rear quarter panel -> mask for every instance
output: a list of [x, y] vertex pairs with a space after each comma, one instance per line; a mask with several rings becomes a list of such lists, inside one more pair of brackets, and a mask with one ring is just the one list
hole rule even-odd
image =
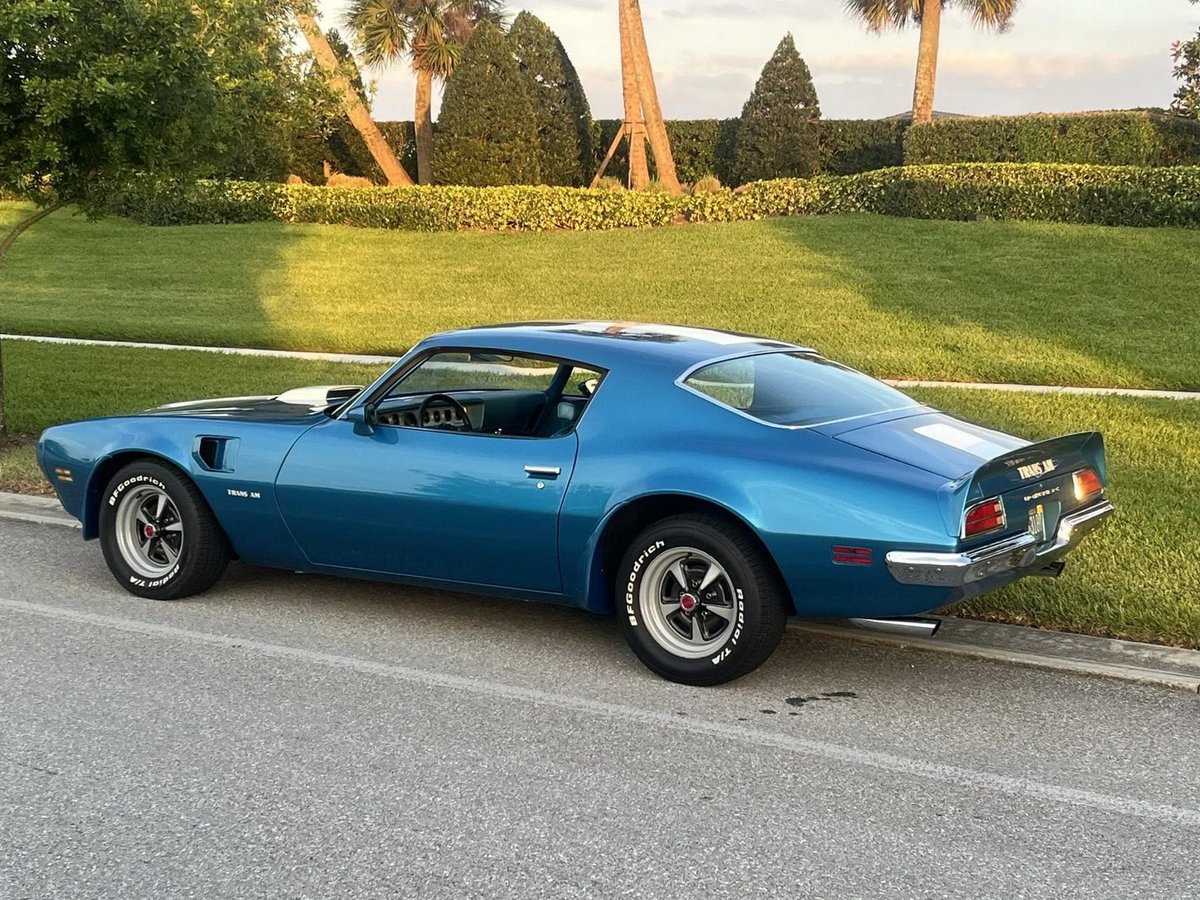
[[[796, 613], [804, 616], [893, 615], [927, 611], [955, 599], [943, 589], [901, 585], [887, 572], [884, 557], [888, 550], [953, 546], [937, 492], [946, 479], [840, 443], [813, 430], [774, 428], [748, 419], [673, 385], [659, 391], [646, 387], [658, 379], [611, 373], [579, 425], [580, 449], [576, 470], [563, 506], [560, 535], [565, 590], [593, 611], [611, 610], [609, 583], [596, 575], [603, 528], [624, 504], [659, 494], [683, 494], [715, 503], [753, 529], [774, 559], [792, 597]], [[834, 565], [831, 547], [844, 544], [871, 549], [871, 565]]]

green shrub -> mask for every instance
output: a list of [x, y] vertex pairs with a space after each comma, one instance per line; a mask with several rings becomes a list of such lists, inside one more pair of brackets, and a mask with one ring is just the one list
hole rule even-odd
[[824, 179], [819, 212], [869, 211], [889, 215], [951, 220], [980, 218], [1053, 221], [1078, 224], [1200, 227], [1200, 167], [1109, 167], [1078, 165], [1002, 163], [916, 166], [860, 174], [838, 179]]
[[667, 225], [676, 221], [723, 222], [778, 216], [861, 212], [947, 220], [1020, 219], [1107, 225], [1200, 227], [1200, 167], [1108, 167], [1048, 164], [962, 164], [900, 167], [852, 175], [760, 181], [738, 188], [678, 196], [652, 191], [594, 189], [536, 186], [493, 187], [437, 186], [390, 188], [340, 188], [237, 182], [202, 182], [186, 186], [146, 180], [120, 197], [115, 211], [153, 225], [269, 221], [320, 223], [430, 231], [465, 229], [500, 230], [588, 230]]
[[818, 171], [820, 160], [819, 128], [820, 110], [817, 95], [808, 67], [798, 53], [790, 33], [783, 38], [764, 68], [742, 110], [735, 148], [734, 183], [786, 176], [810, 176]]
[[738, 119], [707, 119], [703, 120], [673, 120], [665, 122], [679, 179], [683, 182], [695, 182], [711, 172], [726, 181], [732, 178], [733, 158]]
[[562, 43], [546, 24], [528, 11], [521, 11], [513, 21], [508, 33], [508, 39], [533, 106], [538, 135], [540, 178], [545, 184], [576, 186], [590, 181], [592, 155], [590, 110], [583, 87]]
[[434, 172], [437, 183], [460, 185], [507, 185], [536, 183], [539, 179], [539, 150], [537, 122], [534, 109], [506, 34], [490, 22], [483, 22], [476, 30], [447, 82], [439, 117], [441, 135], [435, 146]]
[[906, 164], [981, 162], [1055, 162], [1103, 165], [1162, 166], [1200, 164], [1200, 123], [1152, 111], [1124, 111], [1107, 113], [1021, 116], [938, 120], [930, 124], [909, 128], [904, 137], [904, 160]]
[[818, 171], [824, 174], [844, 175], [903, 165], [903, 138], [909, 123], [905, 120], [823, 120], [818, 124], [820, 153]]

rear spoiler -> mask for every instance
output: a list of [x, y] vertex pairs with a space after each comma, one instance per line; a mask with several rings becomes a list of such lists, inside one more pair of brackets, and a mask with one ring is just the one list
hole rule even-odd
[[1091, 431], [1066, 435], [1030, 444], [999, 455], [983, 463], [974, 471], [945, 486], [946, 502], [943, 508], [949, 533], [957, 533], [966, 507], [977, 501], [1004, 494], [1013, 489], [1085, 467], [1093, 468], [1103, 483], [1107, 484], [1107, 471], [1103, 435], [1099, 432]]
[[1066, 435], [1031, 444], [1000, 455], [981, 465], [971, 476], [971, 488], [967, 497], [975, 499], [973, 494], [990, 495], [999, 494], [1023, 484], [1051, 476], [1056, 472], [1066, 472], [1087, 465], [1097, 472], [1102, 482], [1107, 482], [1104, 442], [1100, 432], [1092, 431]]

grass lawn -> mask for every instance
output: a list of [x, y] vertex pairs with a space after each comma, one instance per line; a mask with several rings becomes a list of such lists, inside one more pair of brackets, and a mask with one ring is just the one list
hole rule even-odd
[[[960, 612], [974, 617], [1189, 646], [1200, 646], [1200, 402], [1080, 397], [941, 389], [911, 391], [921, 399], [967, 418], [1033, 439], [1099, 427], [1105, 432], [1109, 452], [1111, 492], [1119, 513], [1073, 554], [1061, 580], [1029, 580], [968, 603]], [[363, 383], [379, 370], [343, 364], [217, 356], [203, 353], [43, 346], [10, 341], [4, 345], [11, 427], [32, 433], [55, 421], [136, 410], [174, 400], [211, 396], [265, 393], [311, 383]], [[32, 444], [0, 449], [0, 490], [45, 490], [33, 461]]]
[[13, 432], [35, 433], [52, 424], [96, 416], [133, 412], [174, 401], [219, 397], [277, 394], [292, 387], [320, 384], [367, 384], [385, 368], [332, 362], [238, 356], [196, 351], [150, 351], [141, 349], [51, 345], [7, 340], [3, 346], [8, 428]]
[[1074, 431], [1099, 429], [1105, 434], [1111, 495], [1118, 512], [1072, 554], [1060, 580], [1028, 579], [963, 605], [959, 613], [972, 617], [1085, 633], [1200, 647], [1200, 402], [1103, 397], [1022, 394], [958, 389], [919, 390], [908, 392], [926, 402], [973, 421], [1036, 440]]
[[[859, 215], [608, 232], [513, 235], [487, 233], [423, 234], [332, 226], [258, 225], [148, 228], [115, 218], [92, 224], [63, 210], [20, 238], [0, 274], [0, 331], [211, 344], [395, 353], [432, 331], [487, 322], [556, 318], [603, 318], [668, 321], [730, 328], [795, 340], [882, 377], [1190, 388], [1200, 388], [1200, 344], [1193, 335], [1200, 311], [1195, 262], [1200, 256], [1200, 230], [1132, 229], [1033, 223], [923, 221]], [[26, 207], [0, 203], [0, 228]]]

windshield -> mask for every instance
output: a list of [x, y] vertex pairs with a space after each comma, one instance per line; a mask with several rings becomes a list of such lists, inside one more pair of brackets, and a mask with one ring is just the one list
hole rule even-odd
[[697, 369], [682, 383], [722, 404], [766, 423], [791, 426], [813, 425], [919, 406], [917, 402], [898, 391], [863, 374], [818, 356], [797, 352], [783, 352], [743, 357], [717, 362]]

